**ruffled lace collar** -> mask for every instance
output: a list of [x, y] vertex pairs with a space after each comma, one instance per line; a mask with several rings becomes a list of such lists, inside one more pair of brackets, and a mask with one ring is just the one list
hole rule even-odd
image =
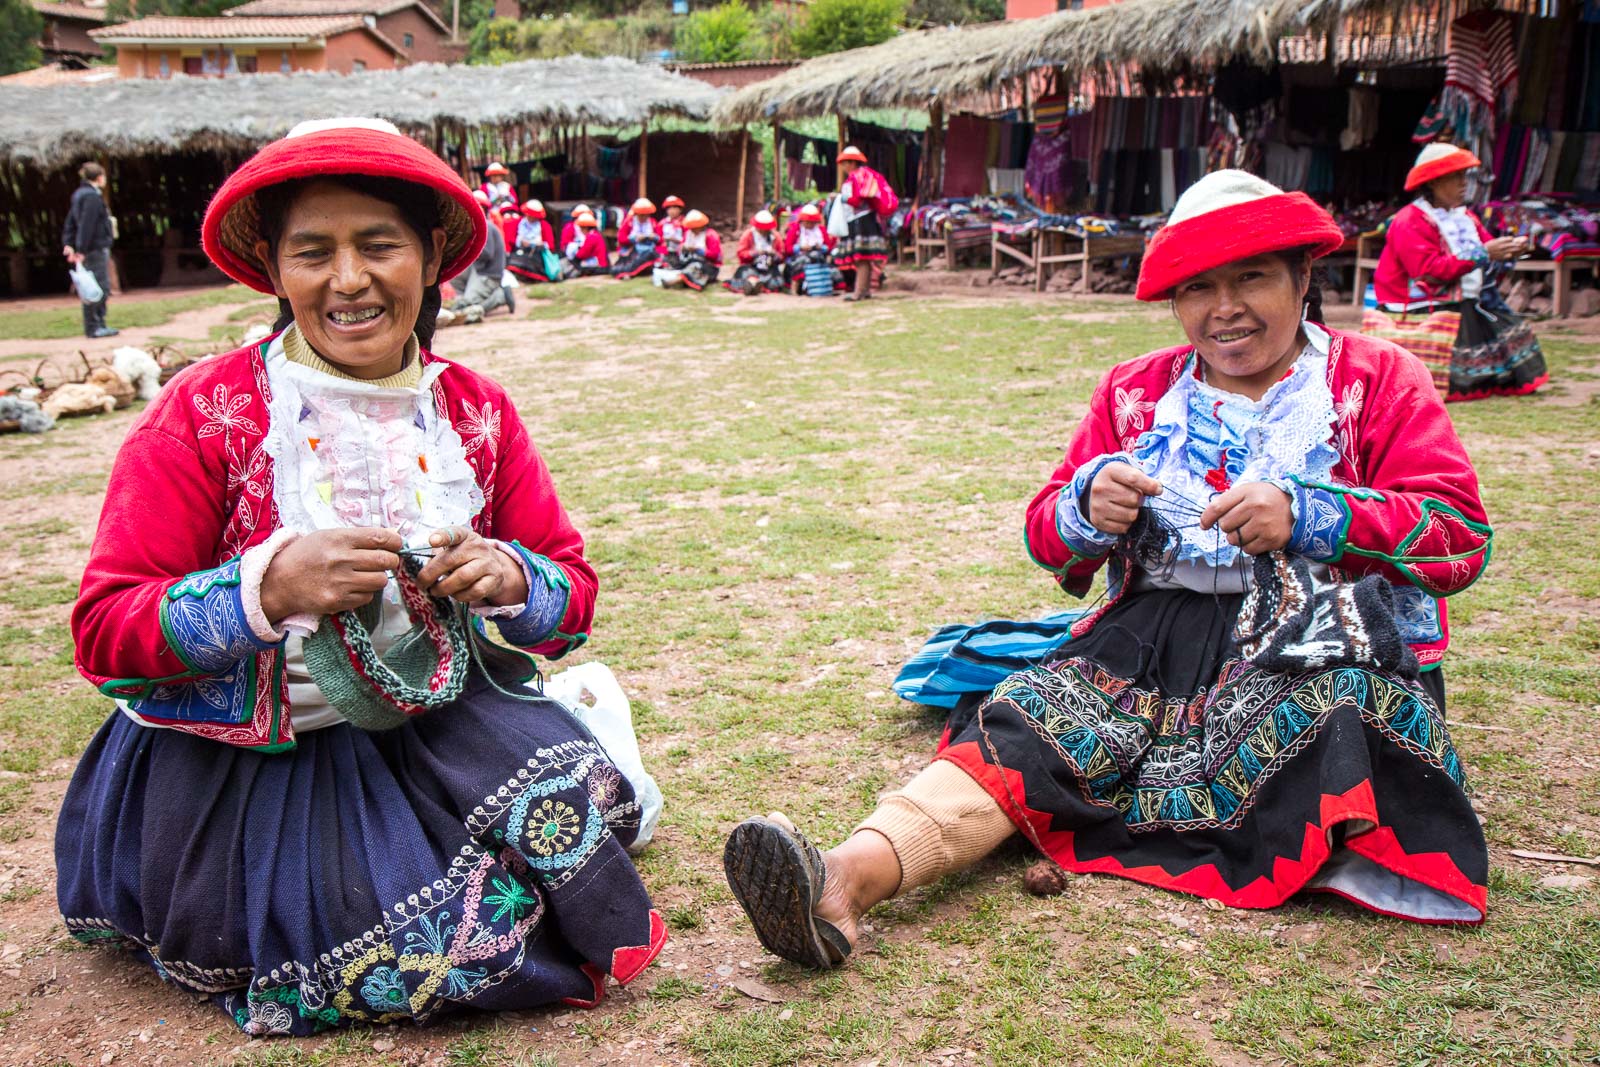
[[270, 344], [264, 359], [272, 393], [269, 423], [263, 446], [274, 465], [274, 500], [283, 526], [301, 532], [343, 527], [378, 526], [397, 529], [408, 542], [448, 525], [470, 525], [485, 503], [459, 434], [433, 403], [433, 385], [449, 366], [441, 362], [426, 362], [415, 386], [384, 385], [330, 374], [287, 359], [281, 336]]

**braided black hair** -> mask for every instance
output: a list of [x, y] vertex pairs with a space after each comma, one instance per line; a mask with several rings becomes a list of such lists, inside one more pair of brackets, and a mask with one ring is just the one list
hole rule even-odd
[[[268, 246], [269, 256], [276, 257], [289, 207], [304, 188], [315, 180], [329, 182], [392, 205], [421, 241], [425, 256], [431, 252], [431, 233], [442, 225], [438, 200], [432, 191], [415, 183], [399, 179], [358, 175], [331, 175], [326, 177], [292, 180], [264, 188], [255, 194], [259, 233]], [[422, 349], [429, 349], [437, 327], [437, 318], [442, 302], [439, 283], [424, 287], [419, 314], [413, 330]], [[280, 297], [278, 318], [273, 332], [281, 331], [295, 320], [289, 300]]]

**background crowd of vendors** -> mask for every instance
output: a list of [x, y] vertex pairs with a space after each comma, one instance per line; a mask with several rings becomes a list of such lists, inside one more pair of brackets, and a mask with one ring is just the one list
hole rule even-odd
[[[622, 280], [648, 277], [656, 287], [701, 290], [719, 281], [725, 254], [722, 239], [704, 212], [689, 207], [681, 197], [669, 194], [659, 206], [646, 197], [637, 198], [617, 226], [614, 246], [608, 242], [601, 211], [578, 203], [562, 217], [559, 239], [545, 204], [535, 198], [520, 202], [506, 166], [491, 163], [474, 195], [489, 221], [489, 240], [469, 270], [453, 280], [439, 319], [441, 325], [478, 321], [500, 306], [514, 312], [516, 288], [522, 284], [556, 283], [579, 277], [606, 275]], [[887, 178], [867, 165], [865, 154], [848, 146], [837, 157], [843, 179], [836, 195], [792, 208], [757, 211], [734, 246], [735, 271], [725, 287], [744, 295], [789, 292], [799, 295], [830, 296], [842, 290], [849, 301], [868, 298], [874, 285], [881, 286], [887, 253], [887, 223], [900, 204]]]

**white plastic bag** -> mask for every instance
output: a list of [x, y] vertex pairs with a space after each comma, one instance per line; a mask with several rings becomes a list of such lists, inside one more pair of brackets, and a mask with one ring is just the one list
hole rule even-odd
[[[631, 706], [611, 670], [604, 663], [588, 662], [556, 674], [545, 681], [543, 688], [546, 696], [561, 703], [588, 728], [632, 787], [642, 810], [639, 833], [628, 850], [632, 855], [640, 852], [651, 842], [663, 805], [663, 796], [652, 776], [645, 770], [631, 718]], [[585, 694], [592, 698], [592, 703], [584, 703]]]
[[69, 276], [82, 302], [88, 304], [94, 304], [101, 300], [105, 295], [98, 281], [90, 270], [80, 262], [71, 268]]
[[849, 236], [850, 208], [842, 195], [835, 195], [830, 206], [827, 227], [829, 234], [837, 238], [844, 238]]
[[508, 270], [502, 273], [501, 284], [502, 288], [511, 290], [514, 292], [520, 288], [519, 280], [515, 274]]

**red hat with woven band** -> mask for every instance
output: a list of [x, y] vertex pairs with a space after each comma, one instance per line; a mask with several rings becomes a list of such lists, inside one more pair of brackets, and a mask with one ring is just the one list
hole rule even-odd
[[396, 179], [425, 186], [435, 193], [446, 237], [440, 278], [455, 277], [476, 259], [488, 234], [486, 216], [461, 178], [434, 154], [383, 120], [348, 118], [302, 123], [283, 138], [264, 147], [226, 180], [210, 202], [202, 227], [202, 245], [209, 258], [228, 276], [269, 296], [276, 292], [254, 248], [260, 237], [256, 192], [292, 180], [351, 175]]
[[1304, 249], [1315, 259], [1328, 255], [1343, 245], [1344, 235], [1327, 212], [1302, 192], [1288, 193], [1255, 176], [1239, 170], [1219, 170], [1199, 180], [1178, 199], [1167, 223], [1147, 242], [1135, 294], [1140, 301], [1165, 301], [1179, 283], [1231, 262], [1275, 252]]
[[757, 212], [753, 217], [752, 222], [753, 228], [763, 231], [773, 231], [777, 225], [777, 219], [768, 211], [764, 209]]
[[1439, 178], [1482, 165], [1480, 159], [1470, 151], [1457, 146], [1440, 143], [1432, 143], [1423, 148], [1414, 165], [1407, 175], [1404, 188], [1409, 192]]
[[813, 204], [807, 204], [802, 207], [798, 213], [800, 219], [807, 221], [820, 221], [822, 218], [822, 214], [819, 208]]

